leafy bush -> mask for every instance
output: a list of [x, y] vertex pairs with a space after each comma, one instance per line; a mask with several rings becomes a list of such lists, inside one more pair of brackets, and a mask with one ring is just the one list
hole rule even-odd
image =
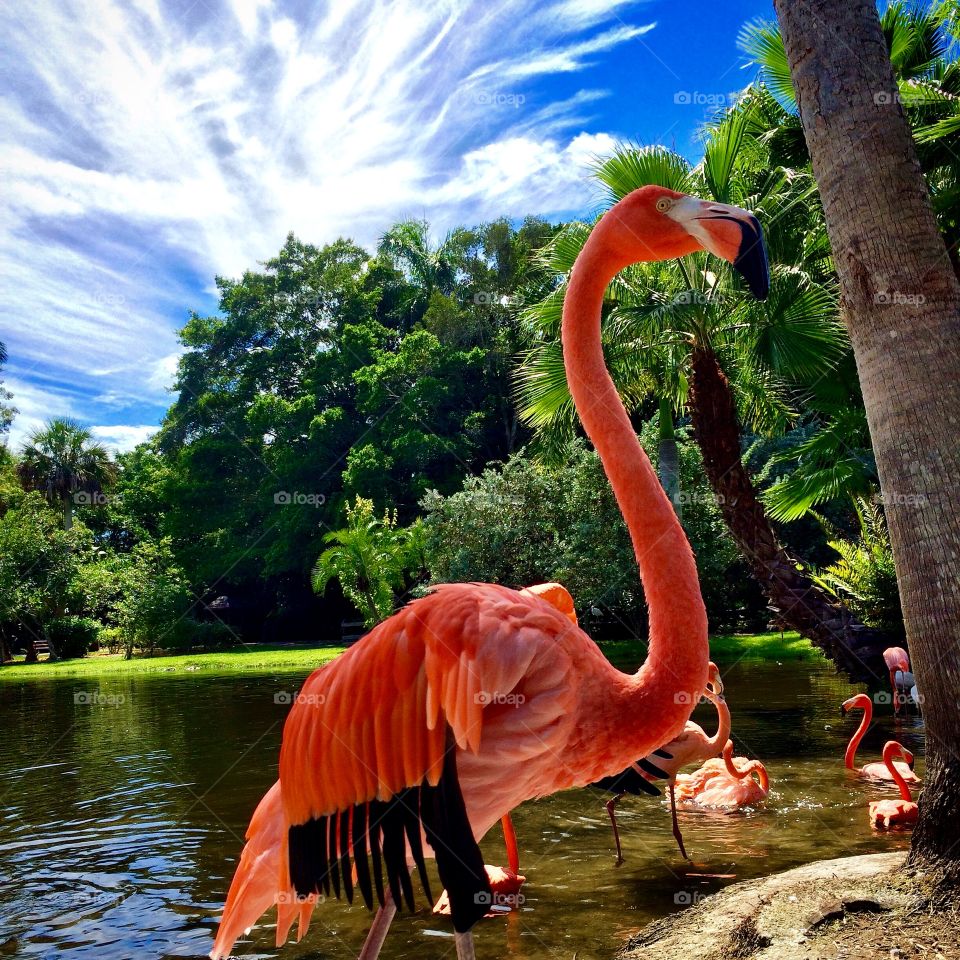
[[[543, 465], [518, 453], [499, 469], [489, 468], [481, 476], [467, 479], [461, 492], [447, 498], [432, 493], [423, 499], [427, 566], [432, 582], [484, 581], [519, 587], [550, 580], [562, 582], [574, 597], [582, 623], [601, 634], [637, 633], [645, 626], [645, 604], [629, 536], [598, 457], [581, 443], [572, 443], [558, 465]], [[713, 630], [740, 626], [744, 607], [761, 612], [764, 605], [751, 579], [742, 566], [704, 479], [699, 450], [681, 434], [680, 452], [683, 523], [696, 553], [704, 595]], [[655, 454], [657, 431], [655, 420], [644, 429], [642, 441]]]
[[45, 627], [46, 638], [53, 644], [61, 658], [66, 659], [82, 657], [97, 645], [101, 626], [96, 620], [78, 616], [64, 616], [51, 621]]
[[860, 498], [857, 503], [861, 532], [859, 540], [831, 539], [830, 544], [840, 558], [813, 578], [818, 584], [844, 602], [865, 625], [902, 634], [905, 630], [892, 552], [884, 514], [878, 504]]

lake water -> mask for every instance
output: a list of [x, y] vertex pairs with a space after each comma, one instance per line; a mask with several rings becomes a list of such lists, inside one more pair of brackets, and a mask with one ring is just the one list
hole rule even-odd
[[[204, 956], [208, 951], [250, 814], [274, 779], [283, 720], [303, 674], [224, 676], [162, 674], [94, 681], [66, 679], [0, 685], [0, 956], [103, 960]], [[782, 870], [814, 859], [903, 848], [907, 837], [874, 835], [865, 816], [868, 799], [895, 795], [895, 789], [871, 787], [844, 771], [841, 754], [856, 720], [841, 720], [837, 706], [856, 689], [810, 662], [763, 663], [743, 661], [722, 667], [738, 753], [763, 759], [773, 784], [765, 809], [746, 814], [681, 813], [681, 824], [693, 866], [681, 860], [672, 837], [668, 807], [653, 798], [627, 798], [619, 807], [626, 863], [617, 868], [602, 794], [577, 790], [525, 805], [514, 814], [526, 882], [522, 912], [481, 922], [475, 929], [478, 957], [608, 959], [628, 934], [732, 881]], [[259, 926], [234, 951], [242, 957], [356, 958], [370, 917], [365, 908], [336, 903], [319, 906], [305, 941], [274, 951], [272, 927]], [[450, 957], [452, 944], [447, 923], [425, 911], [396, 918], [382, 957]], [[913, 715], [895, 726], [888, 707], [881, 707], [858, 760], [877, 760], [883, 741], [894, 735], [915, 752], [922, 773], [922, 723]], [[482, 843], [487, 863], [506, 863], [498, 827]], [[705, 707], [695, 715], [711, 733], [716, 722]]]

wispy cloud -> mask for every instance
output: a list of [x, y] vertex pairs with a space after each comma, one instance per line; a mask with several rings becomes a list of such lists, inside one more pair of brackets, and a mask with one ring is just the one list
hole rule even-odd
[[639, 3], [590, 0], [437, 0], [348, 0], [324, 5], [262, 0], [203, 0], [189, 5], [150, 0], [61, 0], [57, 4], [5, 5], [0, 15], [0, 39], [7, 62], [18, 65], [0, 109], [4, 217], [0, 218], [0, 264], [8, 293], [1, 337], [7, 342], [20, 416], [13, 440], [38, 418], [60, 412], [69, 397], [70, 412], [89, 421], [115, 417], [114, 426], [97, 426], [102, 436], [138, 436], [163, 408], [177, 353], [175, 333], [190, 308], [213, 309], [208, 287], [214, 274], [233, 275], [275, 253], [289, 229], [316, 243], [344, 234], [370, 244], [396, 217], [427, 215], [439, 230], [497, 215], [561, 214], [589, 207], [595, 198], [583, 162], [612, 146], [614, 131], [584, 133], [602, 90], [566, 86], [563, 97], [551, 96], [545, 78], [582, 73], [606, 54], [653, 29], [649, 23], [633, 23]]

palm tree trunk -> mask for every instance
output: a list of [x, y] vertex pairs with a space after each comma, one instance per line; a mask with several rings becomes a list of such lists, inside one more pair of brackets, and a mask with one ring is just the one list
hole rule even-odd
[[72, 493], [68, 492], [61, 497], [63, 507], [64, 527], [64, 531], [70, 531], [73, 526], [73, 502]]
[[841, 290], [845, 318], [855, 353], [881, 483], [909, 643], [925, 708], [927, 772], [911, 849], [911, 863], [960, 884], [960, 502], [960, 288], [935, 221], [909, 129], [902, 110], [873, 0], [775, 0], [814, 172], [818, 181]]
[[674, 507], [678, 517], [682, 516], [682, 497], [679, 462], [679, 453], [673, 419], [673, 411], [669, 400], [660, 399], [659, 404], [658, 475], [662, 486]]
[[688, 401], [698, 444], [702, 452], [707, 476], [728, 528], [779, 618], [811, 641], [854, 679], [876, 684], [884, 679], [882, 650], [891, 643], [889, 635], [858, 623], [844, 606], [832, 600], [800, 568], [780, 544], [742, 460], [740, 429], [733, 393], [712, 349], [696, 348], [692, 355], [692, 373]]

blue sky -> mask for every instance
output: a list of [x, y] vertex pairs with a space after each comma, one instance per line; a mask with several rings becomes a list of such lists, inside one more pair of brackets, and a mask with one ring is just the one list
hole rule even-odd
[[772, 15], [772, 5], [758, 0], [430, 0], [333, 0], [60, 0], [43, 4], [5, 4], [0, 12], [0, 45], [5, 75], [0, 109], [0, 273], [5, 293], [0, 335], [11, 355], [4, 376], [19, 409], [11, 445], [52, 415], [74, 416], [112, 447], [127, 449], [155, 431], [170, 400], [178, 353], [176, 333], [190, 310], [213, 312], [215, 274], [234, 275], [277, 252], [289, 230], [318, 245], [345, 234], [369, 246], [397, 218], [423, 215], [439, 234], [457, 224], [531, 213], [558, 218], [594, 209], [597, 197], [585, 165], [623, 139], [665, 144], [696, 159], [698, 128], [722, 98], [751, 81], [735, 45], [743, 22]]

